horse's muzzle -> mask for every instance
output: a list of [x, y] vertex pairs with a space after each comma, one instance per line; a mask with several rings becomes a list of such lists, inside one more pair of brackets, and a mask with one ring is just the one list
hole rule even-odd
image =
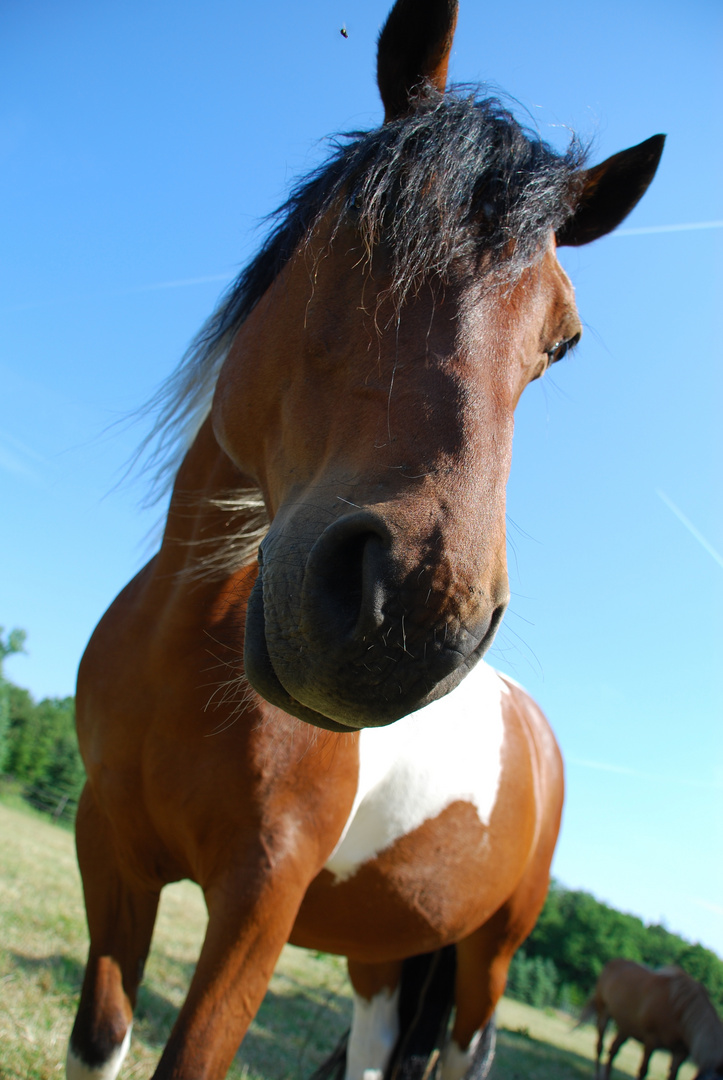
[[284, 536], [269, 536], [247, 610], [245, 664], [247, 679], [266, 700], [315, 725], [339, 731], [389, 724], [452, 690], [490, 646], [506, 606], [506, 581], [493, 591], [500, 599], [486, 600], [487, 590], [475, 589], [476, 603], [461, 604], [458, 597], [465, 594], [448, 572], [441, 575], [448, 587], [440, 589], [434, 556], [441, 562], [439, 537], [429, 541], [411, 562], [401, 556], [399, 540], [382, 516], [364, 510], [337, 519], [318, 536], [305, 557], [299, 558], [302, 530], [292, 546]]

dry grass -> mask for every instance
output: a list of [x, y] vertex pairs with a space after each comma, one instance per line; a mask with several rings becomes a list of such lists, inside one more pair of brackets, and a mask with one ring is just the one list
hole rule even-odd
[[[504, 997], [498, 1008], [497, 1018], [499, 1027], [498, 1054], [489, 1080], [591, 1080], [594, 1074], [593, 1065], [597, 1035], [593, 1026], [588, 1024], [576, 1029], [570, 1016], [555, 1010], [539, 1010]], [[613, 1080], [637, 1076], [642, 1054], [641, 1045], [631, 1041], [624, 1045], [616, 1058], [612, 1074]], [[648, 1074], [649, 1080], [666, 1080], [671, 1056], [657, 1051], [652, 1057]], [[692, 1080], [698, 1070], [686, 1063], [680, 1070], [678, 1080]], [[607, 1044], [613, 1039], [609, 1033]]]
[[[72, 834], [39, 816], [0, 804], [0, 1072], [0, 1080], [46, 1080], [64, 1076], [65, 1051], [79, 993], [87, 949], [85, 918]], [[280, 1080], [308, 1075], [329, 1054], [350, 1022], [351, 1008], [344, 963], [340, 958], [286, 947], [262, 1007], [244, 1042], [243, 1052], [229, 1074], [230, 1080]], [[206, 926], [206, 910], [200, 890], [188, 881], [164, 889], [151, 952], [137, 1006], [132, 1045], [123, 1070], [124, 1080], [146, 1080], [151, 1075], [188, 986]]]
[[[87, 948], [86, 927], [72, 834], [36, 814], [0, 804], [0, 1080], [47, 1080], [64, 1076], [65, 1049], [74, 1014]], [[340, 958], [286, 947], [261, 1010], [229, 1075], [232, 1080], [288, 1080], [308, 1076], [331, 1050], [350, 1021], [350, 1003], [344, 963]], [[139, 998], [132, 1046], [122, 1074], [125, 1080], [147, 1080], [155, 1066], [189, 982], [205, 929], [206, 913], [200, 889], [185, 881], [164, 891], [151, 954]], [[574, 1031], [570, 1017], [503, 999], [498, 1014], [498, 1052], [491, 1080], [591, 1080], [595, 1035], [590, 1025]], [[636, 1075], [641, 1049], [631, 1042], [619, 1053], [617, 1079]], [[651, 1080], [664, 1080], [668, 1059], [660, 1053], [653, 1058]], [[696, 1070], [684, 1065], [679, 1080], [690, 1080]]]

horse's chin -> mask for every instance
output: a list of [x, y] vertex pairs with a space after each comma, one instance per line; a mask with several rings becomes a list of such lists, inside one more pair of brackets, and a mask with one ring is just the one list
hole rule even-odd
[[482, 657], [493, 640], [499, 620], [493, 619], [485, 634], [475, 647], [466, 655], [457, 654], [455, 664], [451, 671], [421, 694], [405, 700], [402, 706], [392, 710], [387, 705], [383, 714], [364, 715], [361, 709], [358, 717], [349, 715], [349, 709], [344, 709], [344, 720], [337, 715], [330, 716], [300, 701], [287, 690], [276, 671], [268, 649], [261, 574], [259, 574], [251, 593], [247, 607], [244, 652], [245, 676], [252, 687], [269, 703], [311, 725], [334, 732], [349, 733], [367, 728], [388, 726], [404, 716], [416, 711], [453, 691]]

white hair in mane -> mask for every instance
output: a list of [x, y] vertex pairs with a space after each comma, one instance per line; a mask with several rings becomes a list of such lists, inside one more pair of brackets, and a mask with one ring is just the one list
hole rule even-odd
[[[131, 467], [150, 479], [150, 489], [144, 500], [146, 506], [154, 505], [165, 497], [172, 485], [179, 467], [210, 411], [218, 376], [238, 329], [239, 323], [229, 319], [229, 311], [234, 299], [235, 282], [193, 340], [175, 370], [161, 385], [153, 396], [135, 415], [140, 421], [153, 416], [153, 424], [133, 456]], [[228, 323], [224, 332], [217, 332], [223, 323]]]
[[[178, 366], [147, 404], [134, 415], [137, 420], [153, 417], [152, 426], [135, 453], [128, 470], [149, 478], [149, 490], [142, 503], [145, 507], [153, 506], [166, 497], [173, 485], [178, 468], [210, 411], [218, 375], [240, 325], [236, 292], [238, 283], [234, 283], [191, 343]], [[254, 560], [261, 542], [268, 531], [269, 519], [261, 491], [244, 478], [238, 488], [210, 498], [176, 492], [176, 503], [198, 511], [202, 503], [225, 514], [224, 531], [216, 537], [187, 542], [190, 548], [198, 548], [196, 555], [181, 572], [181, 577], [190, 580], [220, 580]]]
[[[259, 489], [249, 487], [229, 492], [224, 495], [203, 500], [206, 505], [222, 511], [224, 515], [224, 532], [216, 536], [186, 542], [188, 547], [202, 549], [180, 573], [180, 577], [190, 581], [213, 580], [224, 580], [229, 574], [251, 563], [256, 559], [259, 546], [269, 529], [269, 519], [263, 497]], [[188, 499], [189, 507], [198, 508], [199, 500], [191, 495]]]

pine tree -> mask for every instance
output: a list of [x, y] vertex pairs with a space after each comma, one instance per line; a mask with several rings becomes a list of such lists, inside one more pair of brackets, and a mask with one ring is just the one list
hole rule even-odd
[[26, 638], [26, 631], [19, 629], [15, 629], [9, 632], [7, 640], [3, 639], [4, 627], [0, 627], [0, 773], [4, 772], [7, 753], [7, 734], [9, 723], [9, 685], [3, 674], [3, 663], [6, 657], [12, 654], [24, 651], [24, 645]]

